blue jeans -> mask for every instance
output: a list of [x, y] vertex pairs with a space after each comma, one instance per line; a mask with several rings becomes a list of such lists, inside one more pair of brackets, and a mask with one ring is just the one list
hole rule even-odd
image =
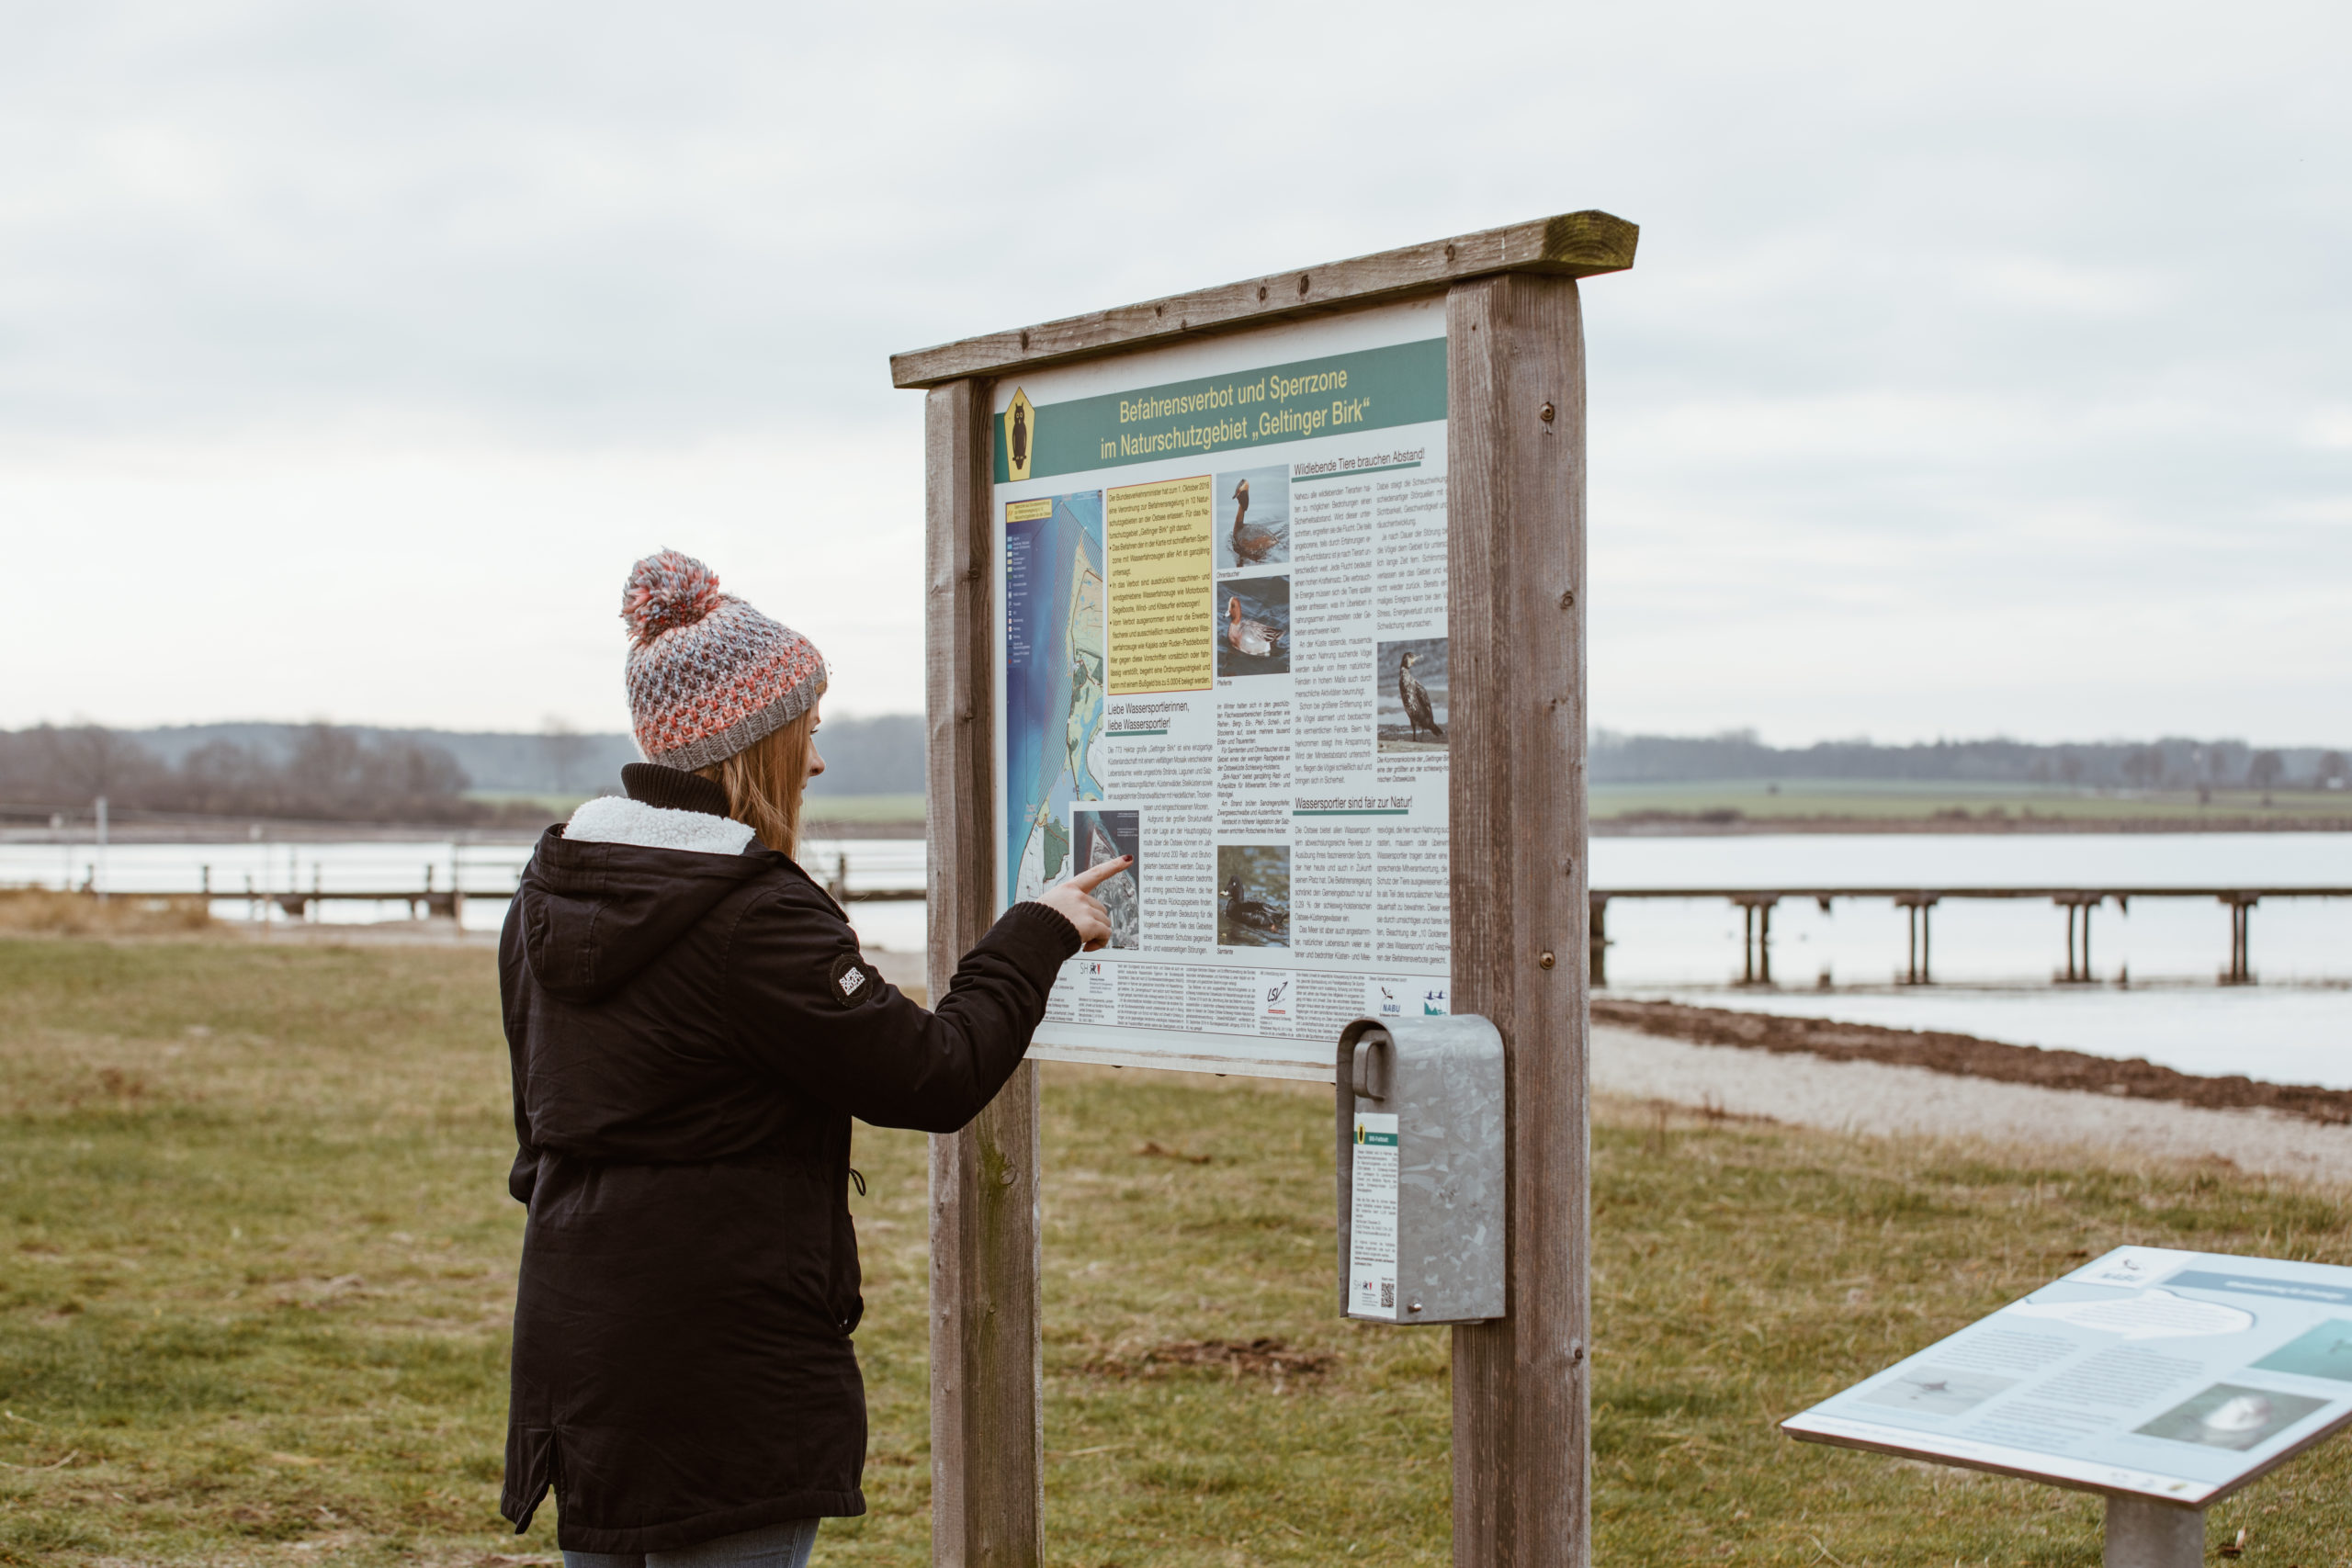
[[780, 1523], [675, 1550], [643, 1553], [608, 1553], [563, 1551], [564, 1568], [806, 1568], [821, 1520], [813, 1517]]

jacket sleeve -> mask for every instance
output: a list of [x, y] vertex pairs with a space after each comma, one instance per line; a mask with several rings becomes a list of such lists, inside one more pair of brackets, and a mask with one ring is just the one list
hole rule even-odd
[[762, 1069], [775, 1074], [795, 1091], [875, 1125], [948, 1134], [963, 1127], [995, 1097], [1023, 1057], [1060, 964], [1081, 946], [1076, 929], [1057, 912], [1034, 902], [1014, 906], [967, 953], [937, 1010], [928, 1011], [886, 983], [859, 952], [854, 930], [828, 905], [781, 892], [747, 908], [731, 935], [727, 962], [728, 1006], [739, 1038]]
[[539, 1152], [533, 1144], [526, 1109], [527, 1055], [523, 998], [530, 983], [524, 949], [517, 900], [511, 909], [502, 931], [500, 962], [503, 1024], [508, 1041], [517, 1154], [510, 1168], [507, 1186], [511, 1196], [527, 1208], [534, 1193]]

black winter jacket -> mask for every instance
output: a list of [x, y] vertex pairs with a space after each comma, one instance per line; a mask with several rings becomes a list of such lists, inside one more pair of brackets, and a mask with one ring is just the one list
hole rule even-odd
[[999, 1091], [1024, 1055], [1057, 968], [1080, 945], [1070, 923], [1039, 904], [1015, 906], [965, 958], [935, 1013], [918, 1008], [867, 964], [839, 907], [791, 861], [725, 818], [723, 791], [693, 774], [639, 764], [625, 771], [632, 799], [597, 802], [540, 840], [502, 936], [501, 979], [519, 1145], [509, 1189], [528, 1209], [517, 1299], [503, 1513], [522, 1530], [552, 1485], [562, 1548], [616, 1553], [666, 1551], [788, 1519], [864, 1513], [865, 1396], [850, 1338], [864, 1305], [847, 1199], [852, 1120], [941, 1133], [961, 1128]]

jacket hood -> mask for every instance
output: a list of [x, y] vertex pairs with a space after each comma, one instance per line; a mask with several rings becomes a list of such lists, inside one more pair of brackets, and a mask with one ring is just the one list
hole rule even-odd
[[594, 1001], [619, 987], [686, 933], [718, 904], [746, 883], [791, 862], [751, 839], [749, 829], [729, 820], [614, 798], [584, 807], [571, 826], [548, 829], [519, 883], [514, 906], [531, 973], [550, 994], [571, 1003]]

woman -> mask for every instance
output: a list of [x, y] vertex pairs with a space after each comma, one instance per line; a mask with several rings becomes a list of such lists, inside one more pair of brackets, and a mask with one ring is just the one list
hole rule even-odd
[[1008, 911], [965, 958], [935, 1013], [916, 1007], [865, 960], [840, 908], [794, 861], [804, 783], [823, 770], [814, 742], [826, 666], [810, 643], [729, 594], [702, 563], [669, 550], [637, 563], [623, 597], [631, 637], [627, 682], [636, 738], [650, 761], [623, 769], [627, 796], [594, 800], [544, 836], [522, 880], [501, 940], [501, 978], [519, 1147], [508, 1186], [528, 1212], [518, 1292], [503, 1513], [522, 1531], [551, 1488], [567, 1568], [800, 1568], [822, 1517], [861, 1514], [865, 1409], [851, 1337], [863, 1308], [848, 1200], [852, 1116], [877, 1124], [952, 1133], [987, 1106], [1023, 1058], [1060, 964], [1111, 934], [1092, 887], [1130, 862], [1107, 863]]

